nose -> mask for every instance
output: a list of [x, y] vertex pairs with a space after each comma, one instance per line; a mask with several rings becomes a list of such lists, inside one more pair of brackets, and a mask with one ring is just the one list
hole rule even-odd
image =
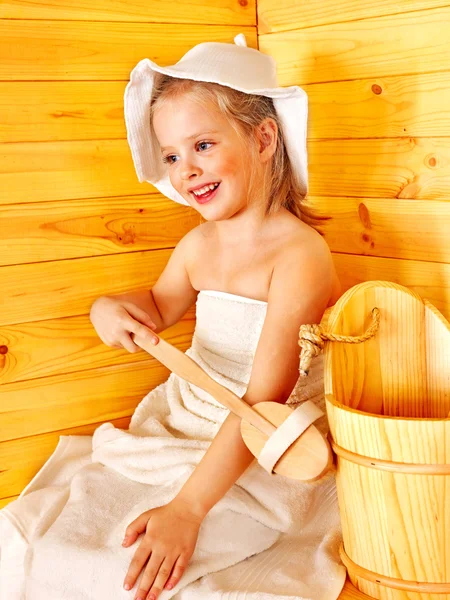
[[180, 170], [180, 175], [183, 180], [189, 180], [199, 176], [202, 174], [201, 168], [193, 161], [187, 158], [183, 162], [182, 168]]

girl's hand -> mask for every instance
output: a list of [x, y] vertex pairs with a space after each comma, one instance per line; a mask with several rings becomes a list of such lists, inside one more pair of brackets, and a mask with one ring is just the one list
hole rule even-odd
[[132, 353], [142, 351], [141, 347], [134, 343], [131, 334], [141, 335], [145, 338], [149, 338], [156, 345], [160, 340], [152, 330], [157, 328], [150, 315], [130, 301], [122, 300], [117, 298], [106, 296], [102, 296], [93, 303], [90, 312], [90, 320], [103, 343], [110, 347], [119, 348], [123, 348]]
[[190, 511], [188, 506], [181, 503], [177, 503], [176, 499], [167, 505], [146, 511], [127, 526], [123, 545], [127, 547], [135, 542], [139, 534], [145, 532], [139, 546], [134, 555], [124, 581], [124, 589], [132, 589], [141, 571], [144, 571], [135, 599], [146, 599], [153, 600], [152, 595], [157, 598], [166, 584], [167, 589], [172, 589], [179, 581], [195, 549], [202, 518]]

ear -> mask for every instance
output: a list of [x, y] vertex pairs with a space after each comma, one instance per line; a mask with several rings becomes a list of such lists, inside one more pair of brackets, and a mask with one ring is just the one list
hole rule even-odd
[[277, 142], [278, 128], [274, 118], [268, 117], [257, 126], [257, 132], [259, 143], [259, 157], [261, 162], [263, 163], [269, 160], [273, 155], [276, 149]]

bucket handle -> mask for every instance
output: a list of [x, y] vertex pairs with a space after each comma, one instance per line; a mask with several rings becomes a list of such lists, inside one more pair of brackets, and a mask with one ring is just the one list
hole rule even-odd
[[348, 336], [336, 334], [327, 331], [319, 324], [304, 324], [300, 326], [298, 343], [301, 349], [299, 370], [300, 376], [304, 377], [308, 375], [309, 370], [312, 358], [319, 355], [324, 350], [324, 341], [331, 341], [347, 343], [359, 343], [364, 342], [373, 337], [374, 337], [379, 328], [380, 320], [380, 309], [375, 306], [372, 310], [372, 322], [363, 335], [357, 336]]

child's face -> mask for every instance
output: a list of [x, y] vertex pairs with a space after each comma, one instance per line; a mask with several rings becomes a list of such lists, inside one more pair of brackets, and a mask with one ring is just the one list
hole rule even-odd
[[[207, 220], [220, 220], [229, 218], [247, 206], [247, 197], [249, 186], [248, 176], [249, 167], [248, 163], [249, 151], [243, 144], [233, 128], [213, 104], [209, 105], [207, 110], [185, 96], [165, 102], [156, 112], [153, 119], [153, 127], [162, 150], [162, 158], [166, 162], [171, 183], [178, 193]], [[211, 194], [210, 200], [196, 197], [191, 189], [220, 182], [219, 188]]]

